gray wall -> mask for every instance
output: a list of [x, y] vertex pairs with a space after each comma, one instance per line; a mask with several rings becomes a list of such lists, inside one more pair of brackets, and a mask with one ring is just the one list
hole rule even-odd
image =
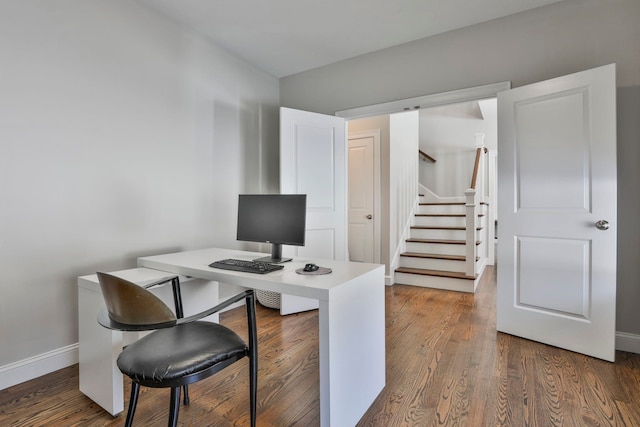
[[0, 1], [0, 305], [0, 367], [77, 343], [77, 276], [134, 267], [137, 256], [212, 246], [237, 247], [235, 232], [237, 193], [278, 190], [278, 124], [279, 80], [243, 62], [132, 1], [95, 0], [41, 1]]
[[611, 63], [617, 63], [618, 109], [618, 267], [618, 331], [640, 334], [640, 313], [637, 308], [640, 301], [640, 228], [636, 225], [640, 214], [640, 119], [640, 0], [566, 0], [556, 4], [387, 49], [281, 79], [280, 98], [283, 106], [333, 114], [340, 110], [510, 80], [515, 87]]

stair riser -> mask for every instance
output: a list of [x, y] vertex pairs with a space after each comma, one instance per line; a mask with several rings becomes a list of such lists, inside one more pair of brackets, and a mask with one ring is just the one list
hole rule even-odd
[[434, 254], [445, 255], [465, 255], [465, 245], [459, 244], [451, 244], [429, 243], [406, 242], [406, 252], [413, 252]]
[[428, 214], [433, 214], [437, 213], [439, 214], [443, 213], [450, 214], [465, 214], [465, 205], [418, 205], [417, 213]]
[[414, 216], [414, 225], [421, 226], [435, 226], [458, 227], [465, 227], [465, 217], [428, 217]]
[[[459, 272], [464, 273], [466, 265], [465, 261], [433, 258], [427, 258], [407, 256], [401, 256], [399, 260], [399, 266], [402, 267], [414, 268], [430, 270], [437, 270], [453, 272]], [[483, 259], [478, 259], [476, 262], [476, 268], [479, 269]]]
[[479, 279], [473, 280], [462, 279], [412, 274], [402, 273], [395, 273], [395, 277], [394, 279], [396, 284], [401, 284], [440, 289], [451, 290], [471, 293], [475, 292]]
[[[462, 240], [466, 239], [466, 230], [430, 229], [410, 229], [410, 235], [412, 238], [427, 239], [437, 239], [458, 240]], [[480, 231], [476, 231], [476, 239], [481, 240], [481, 235]]]
[[[466, 204], [429, 204], [429, 202], [418, 202], [418, 211], [423, 210], [419, 213], [453, 213], [458, 214], [466, 212]], [[488, 209], [488, 204], [481, 204], [479, 207], [479, 213], [486, 213]]]
[[[450, 217], [446, 216], [442, 217], [422, 216], [414, 216], [414, 225], [421, 226], [430, 226], [453, 227], [466, 227], [466, 217]], [[486, 229], [486, 216], [478, 217], [478, 226]]]
[[435, 270], [454, 272], [465, 272], [465, 262], [456, 260], [448, 260], [429, 258], [409, 257], [401, 256], [399, 261], [400, 267], [405, 267], [422, 269]]

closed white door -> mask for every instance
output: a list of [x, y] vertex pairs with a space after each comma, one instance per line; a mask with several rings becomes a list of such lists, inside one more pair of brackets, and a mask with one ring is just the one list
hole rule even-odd
[[615, 358], [616, 250], [616, 137], [615, 64], [594, 69], [498, 93], [498, 153], [499, 217], [497, 330], [610, 361]]
[[376, 149], [379, 145], [379, 131], [349, 133], [348, 166], [348, 187], [349, 191], [348, 200], [348, 239], [349, 259], [353, 261], [373, 263], [379, 261], [379, 255], [378, 242], [376, 234], [377, 217], [376, 200], [377, 179], [376, 168]]

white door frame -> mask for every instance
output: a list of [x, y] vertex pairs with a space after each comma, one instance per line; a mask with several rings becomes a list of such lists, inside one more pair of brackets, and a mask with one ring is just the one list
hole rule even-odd
[[[374, 196], [373, 213], [374, 227], [373, 231], [374, 249], [374, 263], [380, 263], [380, 250], [381, 230], [380, 226], [381, 210], [380, 197], [381, 199], [380, 182], [380, 129], [372, 130], [356, 132], [347, 132], [347, 139], [349, 143], [351, 139], [367, 138], [372, 137], [374, 142], [373, 176], [374, 186], [373, 190]], [[347, 239], [351, 238], [347, 235]]]
[[511, 89], [511, 81], [506, 81], [497, 83], [435, 94], [394, 101], [378, 104], [339, 111], [335, 113], [336, 116], [345, 118], [346, 120], [397, 113], [412, 110], [456, 103], [497, 97], [498, 92]]
[[[339, 111], [335, 113], [336, 116], [341, 117], [348, 121], [354, 119], [405, 112], [412, 110], [456, 103], [491, 98], [496, 98], [498, 93], [512, 88], [510, 80], [486, 85], [411, 98]], [[493, 198], [497, 204], [497, 198], [494, 193]], [[497, 170], [495, 170], [493, 175], [497, 174]], [[495, 242], [489, 242], [491, 246]], [[495, 258], [491, 260], [495, 263]], [[493, 224], [488, 225], [493, 227]], [[487, 233], [490, 235], [494, 233]]]

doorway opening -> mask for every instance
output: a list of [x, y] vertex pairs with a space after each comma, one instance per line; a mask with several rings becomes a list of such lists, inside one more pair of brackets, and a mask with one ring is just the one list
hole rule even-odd
[[[399, 264], [400, 248], [404, 240], [403, 231], [406, 227], [391, 223], [398, 215], [393, 192], [397, 190], [389, 184], [395, 173], [389, 163], [392, 148], [389, 143], [389, 117], [396, 114], [410, 112], [420, 116], [447, 116], [465, 115], [470, 119], [481, 114], [494, 115], [490, 119], [495, 121], [495, 98], [499, 92], [510, 88], [510, 81], [494, 84], [396, 101], [337, 112], [337, 116], [345, 118], [348, 122], [348, 133], [361, 132], [374, 130], [380, 133], [379, 169], [380, 191], [375, 197], [380, 206], [379, 212], [373, 219], [378, 220], [376, 226], [380, 227], [376, 249], [379, 254], [380, 262], [386, 264], [388, 284], [393, 281], [393, 272]], [[421, 161], [418, 173], [418, 179], [422, 185], [429, 174], [442, 174], [443, 166], [430, 172], [424, 170], [430, 166]], [[419, 140], [426, 140], [425, 135], [419, 135], [416, 141], [416, 150], [412, 151], [413, 159], [418, 158], [418, 148], [422, 151], [423, 143]], [[484, 138], [494, 146], [496, 130], [485, 132], [490, 138]], [[495, 149], [492, 156], [488, 161], [491, 166], [487, 173], [495, 172]], [[496, 193], [495, 181], [489, 180], [490, 188], [486, 190]], [[447, 150], [459, 151], [460, 147], [438, 148], [441, 153]], [[439, 166], [448, 163], [444, 157], [453, 158], [448, 152], [441, 159]], [[423, 133], [424, 124], [419, 123], [419, 132]], [[412, 194], [414, 198], [423, 191], [417, 191]], [[476, 142], [472, 142], [469, 147], [472, 151]], [[470, 171], [461, 172], [461, 175], [470, 175]], [[492, 243], [495, 228], [491, 227]], [[456, 180], [466, 181], [462, 176]], [[493, 244], [491, 244], [492, 256], [494, 252]], [[487, 114], [487, 108], [494, 111]], [[443, 175], [438, 181], [443, 182], [444, 177]], [[479, 111], [485, 106], [485, 112]], [[425, 120], [420, 118], [420, 123]], [[406, 199], [406, 195], [401, 196]]]

